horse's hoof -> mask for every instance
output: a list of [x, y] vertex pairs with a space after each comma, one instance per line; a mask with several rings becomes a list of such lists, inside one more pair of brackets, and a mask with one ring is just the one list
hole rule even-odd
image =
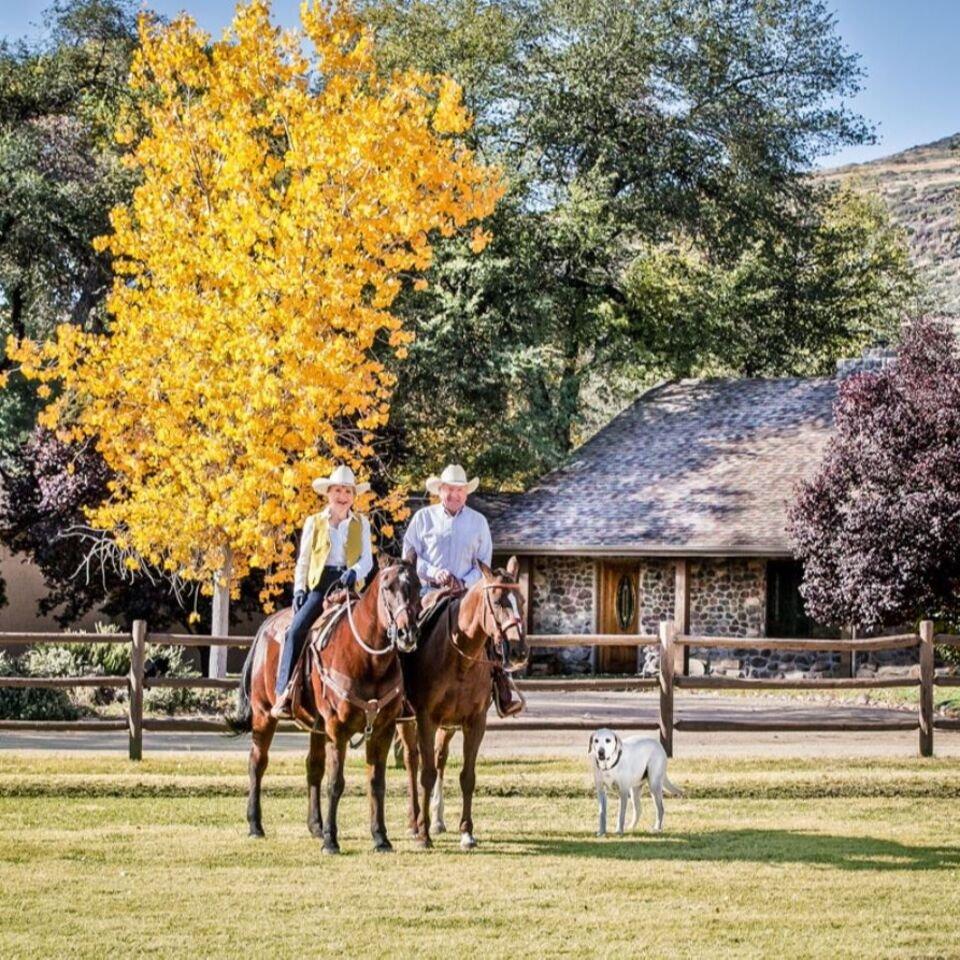
[[446, 832], [446, 827], [444, 821], [437, 821], [434, 825], [433, 829], [435, 833], [440, 834]]
[[393, 846], [388, 840], [384, 840], [374, 845], [374, 852], [381, 853], [393, 852]]
[[466, 850], [474, 849], [477, 845], [476, 839], [469, 833], [461, 833], [460, 845], [461, 849]]
[[322, 827], [308, 825], [308, 829], [310, 834], [313, 838], [322, 840], [324, 835], [323, 832]]
[[325, 842], [322, 848], [322, 853], [326, 855], [338, 855], [341, 853], [339, 844], [335, 843]]
[[430, 837], [417, 836], [415, 839], [415, 845], [420, 849], [430, 849], [433, 847], [433, 843]]
[[256, 839], [261, 839], [265, 838], [266, 834], [261, 826], [251, 825], [249, 831], [249, 837]]

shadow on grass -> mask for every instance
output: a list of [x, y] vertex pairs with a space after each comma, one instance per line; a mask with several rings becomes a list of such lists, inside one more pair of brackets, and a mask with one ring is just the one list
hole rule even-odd
[[850, 871], [903, 870], [935, 870], [960, 867], [960, 846], [914, 846], [891, 840], [868, 837], [835, 836], [801, 831], [757, 829], [736, 829], [700, 833], [630, 834], [620, 837], [574, 839], [534, 837], [518, 839], [512, 849], [503, 849], [497, 842], [486, 846], [482, 852], [502, 856], [547, 855], [625, 861], [724, 862], [817, 864]]

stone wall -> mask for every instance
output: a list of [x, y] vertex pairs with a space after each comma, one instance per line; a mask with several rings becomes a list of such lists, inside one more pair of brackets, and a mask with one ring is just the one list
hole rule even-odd
[[[689, 673], [744, 677], [781, 677], [791, 678], [849, 675], [849, 660], [836, 653], [770, 650], [761, 645], [766, 632], [766, 560], [760, 559], [721, 558], [690, 561], [691, 633], [709, 636], [743, 636], [745, 646], [734, 649], [692, 648]], [[561, 557], [537, 557], [531, 562], [532, 632], [546, 634], [594, 632], [595, 564], [591, 558]], [[660, 621], [674, 619], [675, 561], [651, 558], [640, 562], [638, 592], [640, 633], [658, 637]], [[583, 647], [532, 650], [530, 674], [585, 674], [591, 670], [591, 649]], [[916, 661], [915, 650], [861, 654], [856, 662], [858, 676], [884, 675], [907, 672]], [[644, 648], [642, 675], [653, 676], [658, 672], [659, 658], [657, 647]]]
[[[546, 634], [575, 633], [589, 634], [594, 632], [594, 587], [595, 565], [593, 559], [573, 557], [535, 557], [532, 562], [531, 581], [531, 632]], [[534, 648], [531, 652], [531, 675], [554, 673], [569, 674], [588, 673], [591, 668], [591, 647], [575, 647], [571, 648]]]
[[[638, 594], [640, 633], [659, 638], [659, 625], [661, 620], [674, 620], [675, 572], [675, 563], [671, 560], [650, 559], [643, 562], [640, 569]], [[646, 676], [655, 676], [659, 669], [659, 649], [655, 647], [645, 647], [642, 652], [642, 664], [641, 675]]]
[[765, 631], [766, 601], [766, 561], [750, 559], [705, 559], [690, 562], [690, 633], [695, 634], [722, 636], [762, 637]]

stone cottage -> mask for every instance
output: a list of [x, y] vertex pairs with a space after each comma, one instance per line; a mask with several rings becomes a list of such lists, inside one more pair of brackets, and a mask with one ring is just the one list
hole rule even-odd
[[[692, 650], [678, 669], [746, 676], [782, 676], [796, 672], [831, 673], [850, 665], [841, 654], [784, 654], [763, 650], [758, 638], [832, 636], [806, 617], [799, 591], [801, 568], [793, 558], [786, 529], [788, 504], [798, 481], [815, 469], [830, 435], [837, 379], [795, 379], [689, 380], [661, 384], [648, 391], [573, 454], [569, 462], [489, 515], [497, 555], [519, 554], [528, 598], [529, 632], [537, 634], [615, 633], [657, 635], [660, 620], [672, 619], [680, 633], [745, 637], [743, 650]], [[532, 672], [651, 673], [656, 667], [656, 650], [614, 646], [540, 651], [533, 658]]]

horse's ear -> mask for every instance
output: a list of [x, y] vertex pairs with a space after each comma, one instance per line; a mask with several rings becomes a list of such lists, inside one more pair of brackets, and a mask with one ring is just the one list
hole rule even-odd
[[482, 561], [478, 560], [477, 565], [485, 580], [490, 581], [495, 579], [494, 573], [489, 566]]
[[519, 563], [518, 559], [515, 555], [510, 557], [507, 563], [506, 570], [507, 574], [514, 580], [518, 580], [519, 567]]

